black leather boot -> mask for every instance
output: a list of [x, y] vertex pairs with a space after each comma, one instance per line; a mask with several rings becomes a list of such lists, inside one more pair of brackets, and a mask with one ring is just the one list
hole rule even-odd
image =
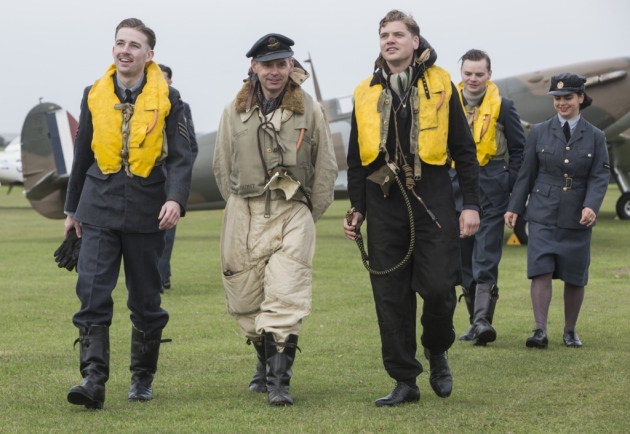
[[81, 386], [75, 386], [70, 389], [67, 398], [71, 404], [82, 405], [89, 409], [102, 409], [105, 401], [105, 385], [109, 376], [109, 327], [105, 326], [91, 326], [87, 328], [80, 329], [80, 336], [74, 343], [80, 343], [80, 370], [83, 378], [83, 382]]
[[466, 306], [469, 313], [469, 321], [471, 325], [465, 333], [459, 337], [459, 340], [464, 341], [472, 341], [474, 336], [474, 332], [475, 328], [473, 320], [474, 316], [475, 300], [476, 284], [473, 282], [470, 288], [462, 287], [462, 293], [459, 298], [459, 302], [463, 296], [466, 303]]
[[[290, 334], [285, 342], [276, 342], [272, 333], [265, 333], [266, 367], [267, 387], [269, 404], [275, 406], [287, 406], [293, 404], [293, 400], [289, 394], [289, 389], [292, 372], [291, 368], [295, 358], [298, 339], [297, 335]], [[284, 347], [283, 352], [278, 352], [278, 347]]]
[[151, 400], [153, 397], [152, 382], [157, 368], [160, 344], [173, 341], [170, 339], [161, 340], [162, 331], [161, 330], [152, 334], [148, 334], [133, 327], [131, 341], [131, 359], [130, 370], [132, 373], [130, 390], [128, 396], [128, 401], [133, 402], [142, 402]]
[[446, 398], [450, 396], [452, 391], [452, 376], [446, 353], [444, 352], [439, 354], [429, 354], [430, 372], [430, 384], [436, 395], [442, 398]]
[[498, 296], [498, 288], [496, 285], [484, 284], [478, 284], [476, 290], [474, 317], [474, 324], [475, 328], [474, 335], [474, 343], [478, 345], [483, 345], [496, 340], [496, 331], [492, 325], [492, 320]]
[[263, 393], [267, 393], [267, 384], [265, 360], [265, 349], [264, 336], [262, 340], [256, 341], [252, 341], [248, 339], [247, 344], [253, 344], [256, 351], [258, 360], [256, 366], [256, 371], [252, 379], [249, 384], [249, 391], [254, 392]]

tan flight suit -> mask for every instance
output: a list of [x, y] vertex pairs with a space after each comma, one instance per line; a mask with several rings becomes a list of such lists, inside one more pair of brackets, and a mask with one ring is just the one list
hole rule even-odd
[[[315, 223], [333, 200], [333, 191], [337, 168], [331, 135], [322, 107], [296, 84], [305, 81], [294, 74], [304, 72], [295, 68], [279, 109], [266, 117], [273, 123], [276, 134], [267, 126], [259, 127], [264, 120], [256, 102], [248, 112], [245, 107], [250, 82], [245, 84], [235, 100], [225, 108], [217, 134], [214, 159], [214, 171], [221, 194], [227, 200], [221, 236], [221, 253], [223, 277], [228, 311], [237, 321], [244, 335], [253, 341], [259, 340], [264, 333], [273, 333], [277, 342], [284, 342], [289, 334], [298, 335], [302, 320], [311, 311], [312, 263], [315, 247]], [[270, 171], [281, 163], [290, 173], [292, 179], [299, 181], [312, 203], [312, 213], [302, 190], [297, 190], [290, 201], [286, 199], [288, 193], [279, 189], [268, 191], [264, 188], [268, 180], [264, 170]]]

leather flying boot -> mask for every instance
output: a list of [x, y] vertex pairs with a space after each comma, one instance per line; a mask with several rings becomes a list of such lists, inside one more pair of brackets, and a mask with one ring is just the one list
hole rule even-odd
[[[295, 358], [298, 340], [298, 336], [293, 334], [289, 335], [286, 342], [276, 342], [273, 333], [265, 333], [266, 367], [267, 387], [269, 404], [273, 406], [287, 406], [293, 404], [293, 400], [289, 393], [289, 389], [292, 372], [291, 368]], [[278, 352], [279, 346], [284, 348], [282, 352]]]
[[128, 394], [128, 402], [142, 402], [151, 400], [153, 396], [152, 382], [157, 368], [160, 344], [173, 341], [170, 339], [161, 340], [162, 331], [148, 334], [132, 326], [131, 347], [131, 359], [130, 370], [132, 374], [130, 390]]
[[248, 338], [247, 344], [253, 344], [256, 351], [258, 360], [256, 366], [256, 371], [254, 374], [252, 379], [249, 384], [249, 391], [254, 392], [263, 393], [267, 393], [267, 385], [265, 361], [265, 351], [264, 336], [262, 340], [256, 341], [252, 341]]
[[391, 393], [385, 397], [378, 399], [374, 402], [376, 406], [380, 407], [385, 406], [392, 406], [408, 402], [416, 402], [420, 400], [420, 391], [417, 385], [412, 385], [402, 382], [397, 382], [395, 387]]
[[82, 385], [72, 387], [69, 392], [67, 398], [71, 404], [82, 405], [89, 409], [102, 409], [105, 401], [105, 385], [109, 376], [109, 327], [105, 326], [96, 326], [92, 325], [87, 328], [80, 328], [80, 337], [75, 340], [75, 345], [80, 342], [80, 369], [83, 380]]
[[474, 315], [474, 323], [475, 329], [473, 338], [475, 344], [485, 346], [485, 344], [496, 340], [496, 331], [491, 324], [492, 318], [498, 297], [498, 289], [496, 285], [482, 284], [477, 284], [476, 293]]
[[461, 301], [462, 297], [464, 298], [469, 315], [469, 321], [471, 325], [465, 333], [459, 337], [459, 341], [472, 341], [474, 336], [474, 332], [475, 328], [473, 320], [474, 316], [475, 298], [476, 285], [474, 281], [469, 288], [462, 287], [462, 293], [460, 296], [458, 301]]
[[442, 398], [446, 398], [450, 396], [452, 391], [452, 376], [449, 364], [448, 363], [446, 352], [437, 354], [429, 353], [430, 372], [430, 384], [436, 395]]

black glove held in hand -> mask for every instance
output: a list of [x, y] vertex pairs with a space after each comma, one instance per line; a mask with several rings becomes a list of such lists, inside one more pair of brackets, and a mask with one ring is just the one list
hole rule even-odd
[[69, 231], [67, 236], [58, 249], [54, 252], [54, 256], [59, 268], [66, 268], [69, 272], [76, 268], [81, 246], [81, 239], [77, 237], [75, 229], [73, 228]]

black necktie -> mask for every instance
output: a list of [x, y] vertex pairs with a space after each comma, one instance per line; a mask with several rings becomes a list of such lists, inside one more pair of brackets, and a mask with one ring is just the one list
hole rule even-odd
[[124, 102], [127, 103], [132, 103], [132, 93], [130, 89], [125, 89], [125, 98]]
[[567, 121], [566, 120], [563, 126], [563, 130], [566, 140], [569, 141], [571, 136], [571, 133], [569, 125]]

